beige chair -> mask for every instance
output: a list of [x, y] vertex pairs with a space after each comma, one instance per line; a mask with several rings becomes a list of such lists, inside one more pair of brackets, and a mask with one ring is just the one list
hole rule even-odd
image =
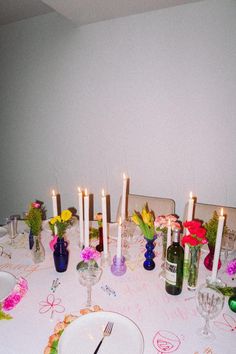
[[[150, 210], [153, 210], [156, 216], [159, 215], [174, 214], [175, 212], [175, 201], [171, 199], [165, 198], [154, 197], [139, 195], [132, 194], [128, 194], [128, 195], [127, 199], [128, 203], [127, 211], [128, 217], [132, 216], [134, 210], [141, 211], [147, 201]], [[116, 220], [118, 221], [119, 218], [121, 213], [121, 206], [122, 196], [119, 201]]]
[[[219, 205], [206, 204], [200, 203], [195, 203], [194, 210], [194, 219], [198, 219], [207, 222], [210, 220], [213, 215], [214, 210], [215, 212], [216, 210], [219, 216], [220, 214], [222, 206], [224, 210], [224, 214], [226, 217], [226, 225], [232, 230], [236, 230], [236, 207], [231, 207]], [[186, 220], [187, 210], [188, 205], [186, 204], [185, 208], [184, 219], [185, 220]]]

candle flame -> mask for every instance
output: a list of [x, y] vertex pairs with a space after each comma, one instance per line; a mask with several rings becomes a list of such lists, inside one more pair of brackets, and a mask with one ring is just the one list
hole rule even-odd
[[85, 190], [85, 196], [88, 196], [88, 192], [86, 187]]
[[103, 188], [102, 190], [102, 197], [106, 196], [105, 195], [105, 192]]
[[221, 212], [220, 215], [223, 216], [224, 215], [223, 212], [223, 208], [221, 208]]
[[190, 199], [194, 198], [193, 197], [193, 195], [192, 190], [189, 195]]
[[118, 223], [120, 227], [121, 225], [121, 217], [119, 217], [119, 222]]
[[81, 193], [81, 188], [79, 187], [77, 188], [79, 193]]
[[171, 221], [172, 220], [168, 219], [168, 226], [171, 226]]
[[52, 196], [53, 196], [57, 195], [55, 194], [55, 190], [53, 188], [52, 192]]
[[123, 173], [123, 179], [125, 180], [127, 178], [125, 173]]

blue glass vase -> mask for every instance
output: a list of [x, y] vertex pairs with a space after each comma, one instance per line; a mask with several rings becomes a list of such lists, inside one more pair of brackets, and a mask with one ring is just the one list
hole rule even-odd
[[67, 249], [68, 245], [68, 242], [64, 240], [63, 236], [62, 238], [58, 238], [56, 243], [54, 246], [54, 250], [53, 254], [55, 266], [57, 272], [65, 272], [67, 269], [69, 257], [69, 253]]
[[155, 261], [154, 263], [153, 259], [155, 256], [154, 250], [155, 246], [154, 241], [156, 240], [156, 236], [154, 236], [152, 240], [145, 238], [146, 242], [146, 251], [144, 255], [145, 256], [145, 260], [143, 264], [144, 268], [147, 270], [153, 270], [155, 267]]

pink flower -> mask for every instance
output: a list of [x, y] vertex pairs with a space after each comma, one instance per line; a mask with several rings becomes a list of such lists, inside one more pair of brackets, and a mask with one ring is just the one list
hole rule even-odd
[[93, 248], [91, 247], [87, 247], [83, 249], [80, 255], [81, 255], [81, 258], [86, 262], [90, 260], [95, 260], [99, 258], [100, 257], [100, 253]]
[[233, 275], [236, 273], [236, 259], [235, 259], [231, 261], [230, 261], [227, 266], [227, 271], [228, 275], [232, 276]]
[[40, 203], [34, 202], [32, 204], [33, 209], [34, 208], [40, 209], [39, 208], [41, 207]]

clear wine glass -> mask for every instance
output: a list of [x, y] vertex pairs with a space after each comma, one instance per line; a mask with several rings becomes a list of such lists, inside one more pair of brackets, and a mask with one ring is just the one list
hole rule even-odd
[[102, 269], [100, 267], [96, 266], [93, 265], [86, 268], [84, 268], [78, 269], [79, 281], [82, 286], [86, 286], [87, 290], [87, 299], [86, 304], [85, 306], [89, 308], [92, 306], [92, 295], [91, 297], [92, 290], [92, 286], [94, 286], [100, 279], [102, 273]]
[[210, 339], [216, 338], [214, 334], [210, 329], [209, 325], [209, 321], [217, 316], [221, 311], [223, 307], [224, 303], [224, 297], [222, 293], [211, 285], [206, 284], [202, 284], [198, 289], [196, 293], [196, 299], [197, 309], [200, 314], [205, 320], [205, 324], [203, 328], [199, 330], [199, 334], [200, 334], [206, 338], [212, 338]]
[[12, 246], [17, 235], [17, 224], [18, 220], [17, 216], [6, 217], [6, 223], [8, 231], [8, 234], [10, 239], [10, 243]]
[[234, 246], [236, 238], [236, 234], [235, 231], [229, 230], [228, 232], [223, 235], [221, 247], [221, 252], [223, 253], [224, 257], [224, 262], [226, 262], [228, 258], [229, 254], [229, 252], [234, 250]]
[[122, 228], [123, 228], [122, 232], [124, 239], [124, 247], [126, 251], [125, 256], [126, 259], [130, 259], [132, 258], [132, 254], [130, 252], [130, 247], [134, 244], [137, 239], [137, 236], [136, 231], [137, 225], [130, 219], [132, 218], [127, 218], [122, 224]]

